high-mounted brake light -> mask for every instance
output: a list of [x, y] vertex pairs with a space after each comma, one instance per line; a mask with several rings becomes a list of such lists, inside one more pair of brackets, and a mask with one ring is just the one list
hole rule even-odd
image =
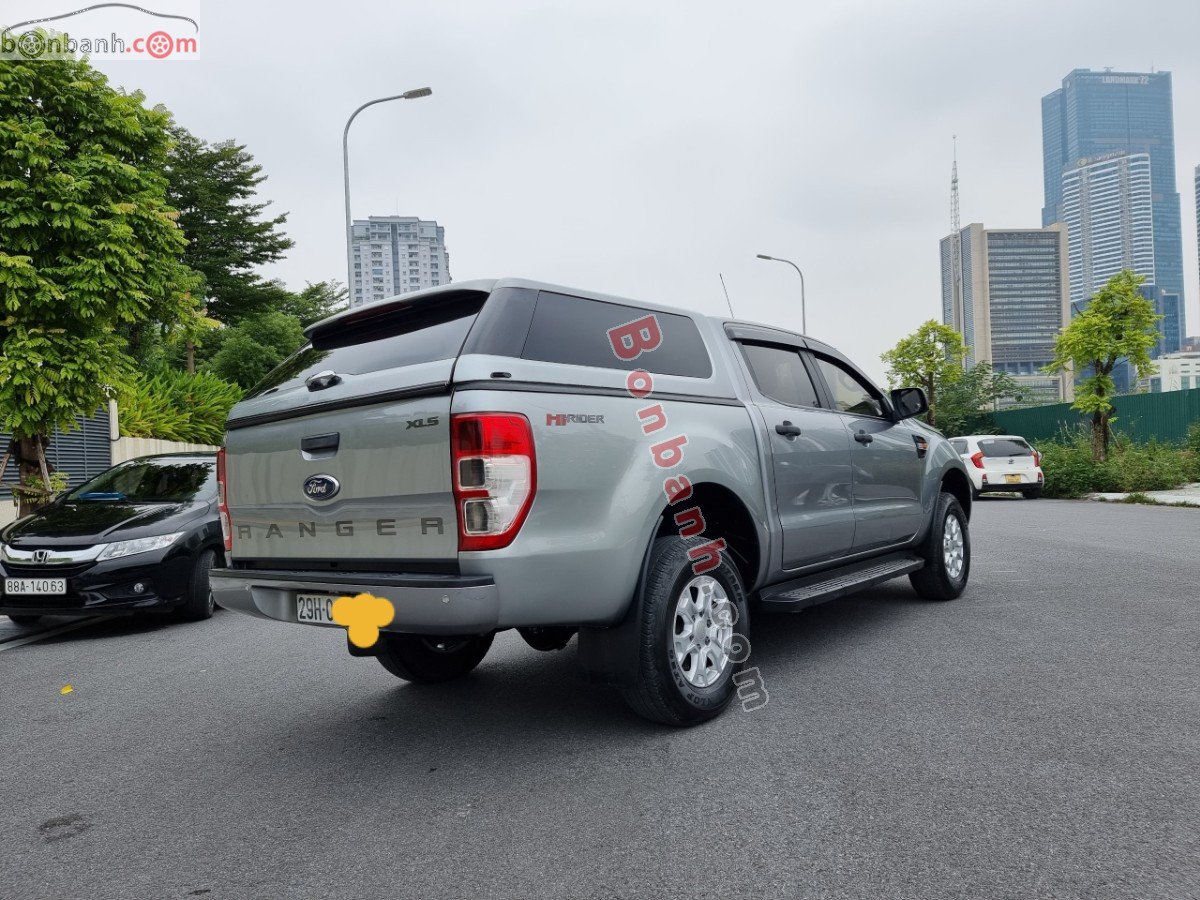
[[982, 451], [978, 451], [970, 457], [971, 462], [979, 469], [984, 469], [983, 459], [984, 457]]
[[227, 498], [226, 463], [226, 451], [223, 447], [218, 450], [216, 468], [218, 487], [218, 508], [220, 524], [223, 537], [224, 547], [227, 552], [232, 551], [232, 531]]
[[456, 414], [451, 417], [451, 449], [454, 491], [459, 529], [459, 550], [465, 551], [498, 549], [509, 545], [517, 535], [529, 511], [536, 489], [536, 466], [532, 432], [528, 419], [524, 415], [508, 413], [486, 413], [482, 414]]

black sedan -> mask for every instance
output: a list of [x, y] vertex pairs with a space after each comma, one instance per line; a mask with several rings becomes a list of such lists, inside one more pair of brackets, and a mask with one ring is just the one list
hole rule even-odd
[[73, 616], [168, 610], [187, 620], [210, 618], [215, 607], [207, 578], [212, 567], [224, 565], [223, 541], [218, 516], [215, 454], [171, 454], [145, 457], [121, 463], [27, 517], [18, 520], [0, 532], [0, 612], [19, 624], [34, 624], [42, 615]]

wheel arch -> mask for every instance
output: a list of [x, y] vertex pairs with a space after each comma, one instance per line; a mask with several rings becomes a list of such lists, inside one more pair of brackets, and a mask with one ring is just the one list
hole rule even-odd
[[960, 468], [950, 467], [942, 474], [940, 490], [952, 494], [959, 502], [968, 520], [971, 516], [972, 506], [972, 488], [969, 478]]

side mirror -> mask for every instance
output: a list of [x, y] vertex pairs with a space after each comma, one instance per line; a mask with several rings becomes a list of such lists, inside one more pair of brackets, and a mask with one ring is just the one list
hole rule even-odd
[[928, 411], [929, 407], [925, 393], [922, 389], [909, 387], [892, 390], [890, 396], [896, 419], [898, 421], [918, 416]]

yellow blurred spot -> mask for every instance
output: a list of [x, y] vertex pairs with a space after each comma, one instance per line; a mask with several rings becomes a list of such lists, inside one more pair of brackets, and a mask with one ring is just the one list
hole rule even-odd
[[60, 694], [65, 695], [71, 693], [74, 689], [72, 685], [68, 684], [61, 688]]
[[373, 646], [378, 640], [381, 627], [390, 623], [394, 617], [394, 608], [389, 600], [366, 593], [362, 593], [355, 596], [342, 596], [335, 601], [332, 608], [332, 617], [337, 624], [347, 627], [349, 640], [358, 647], [364, 649]]

